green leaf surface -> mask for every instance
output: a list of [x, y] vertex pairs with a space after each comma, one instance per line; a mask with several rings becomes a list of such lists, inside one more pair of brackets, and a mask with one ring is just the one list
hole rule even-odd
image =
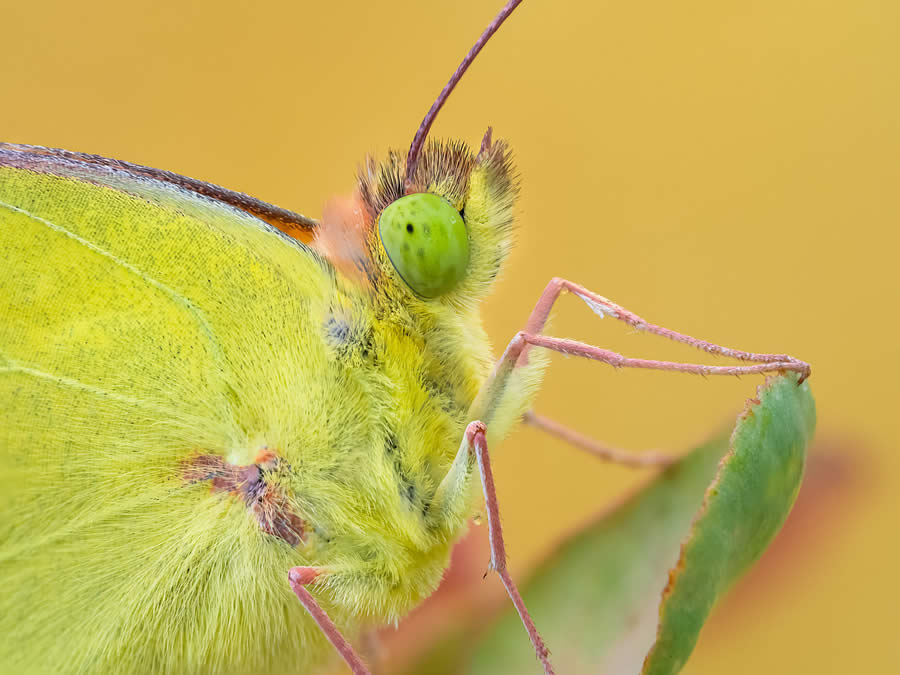
[[[533, 573], [523, 588], [524, 599], [552, 652], [551, 657], [558, 673], [641, 673], [677, 673], [683, 667], [715, 602], [763, 551], [786, 518], [798, 492], [815, 421], [814, 405], [807, 383], [798, 385], [795, 375], [770, 378], [740, 416], [731, 437], [724, 436], [700, 446], [653, 479], [644, 489], [554, 549], [553, 553]], [[517, 615], [508, 608], [485, 629], [454, 636], [455, 650], [444, 641], [441, 651], [455, 655], [445, 669], [438, 668], [433, 655], [428, 656], [431, 672], [536, 673], [541, 671]]]
[[760, 404], [751, 406], [740, 418], [731, 439], [731, 449], [723, 461], [716, 478], [706, 493], [703, 506], [696, 518], [663, 594], [657, 639], [645, 661], [642, 673], [646, 675], [665, 675], [679, 672], [689, 657], [701, 629], [715, 602], [763, 552], [787, 517], [799, 491], [805, 463], [805, 450], [812, 437], [815, 424], [815, 410], [807, 383], [796, 386], [796, 378], [785, 376], [769, 382], [760, 392]]

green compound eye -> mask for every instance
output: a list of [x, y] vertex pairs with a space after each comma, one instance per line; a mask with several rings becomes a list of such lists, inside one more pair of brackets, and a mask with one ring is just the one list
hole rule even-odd
[[435, 298], [452, 290], [465, 277], [469, 259], [469, 245], [466, 225], [461, 216], [448, 201], [437, 195], [428, 193], [416, 193], [397, 199], [384, 209], [379, 220], [379, 233], [387, 255], [404, 282], [417, 294], [426, 298]]

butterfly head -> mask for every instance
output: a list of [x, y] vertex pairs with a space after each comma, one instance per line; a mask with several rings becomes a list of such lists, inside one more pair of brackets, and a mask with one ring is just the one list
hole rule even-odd
[[357, 198], [332, 210], [319, 236], [318, 249], [334, 262], [350, 259], [357, 271], [364, 270], [368, 282], [387, 281], [378, 285], [426, 301], [439, 301], [462, 307], [476, 302], [487, 293], [512, 245], [512, 210], [518, 186], [505, 142], [494, 142], [489, 128], [476, 155], [465, 143], [427, 140], [435, 118], [476, 56], [522, 0], [509, 0], [477, 40], [431, 106], [415, 134], [406, 157], [394, 151], [381, 164], [370, 159], [359, 174]]
[[358, 195], [372, 222], [369, 246], [378, 276], [389, 279], [424, 301], [439, 300], [465, 304], [480, 299], [496, 277], [512, 243], [512, 208], [518, 191], [507, 145], [502, 142], [492, 143], [489, 130], [478, 153], [473, 153], [465, 143], [431, 141], [426, 145], [411, 177], [407, 178], [404, 158], [398, 153], [392, 153], [381, 163], [370, 160], [359, 174]]

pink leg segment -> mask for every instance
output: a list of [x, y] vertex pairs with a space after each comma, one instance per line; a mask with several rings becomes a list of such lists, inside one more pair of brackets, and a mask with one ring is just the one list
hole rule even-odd
[[[527, 364], [528, 350], [533, 347], [541, 347], [562, 353], [599, 361], [617, 367], [627, 367], [678, 372], [702, 375], [740, 375], [784, 371], [792, 371], [800, 373], [800, 383], [810, 375], [810, 365], [789, 355], [755, 353], [732, 349], [694, 338], [650, 323], [607, 299], [565, 279], [553, 278], [546, 287], [522, 331], [511, 340], [488, 381], [484, 385], [470, 411], [471, 418], [484, 420], [489, 423], [504, 394], [510, 375], [516, 366]], [[700, 349], [709, 353], [757, 363], [751, 365], [718, 366], [626, 357], [618, 353], [573, 340], [551, 337], [541, 334], [552, 306], [563, 291], [573, 292], [597, 314], [618, 319], [635, 328]]]
[[[609, 316], [624, 322], [634, 328], [700, 349], [709, 353], [762, 364], [770, 364], [770, 370], [792, 370], [802, 374], [801, 381], [809, 377], [810, 365], [786, 354], [769, 354], [748, 352], [729, 348], [705, 341], [650, 323], [606, 298], [570, 281], [556, 277], [549, 282], [531, 315], [523, 332], [533, 334], [540, 333], [544, 326], [552, 306], [563, 291], [568, 291], [576, 295], [596, 313], [602, 316]], [[719, 370], [715, 374], [741, 374], [730, 371]], [[742, 371], [743, 372], [765, 372], [761, 370]]]
[[553, 669], [549, 659], [549, 651], [537, 630], [520, 594], [507, 569], [505, 548], [500, 521], [499, 509], [491, 466], [485, 434], [485, 425], [478, 420], [469, 424], [465, 432], [470, 450], [474, 449], [481, 475], [487, 513], [491, 554], [491, 567], [497, 572], [525, 627], [546, 675], [553, 675]]
[[638, 468], [654, 466], [661, 467], [667, 466], [677, 461], [674, 456], [658, 452], [646, 452], [638, 454], [607, 446], [594, 440], [551, 419], [530, 411], [524, 415], [523, 421], [547, 433], [588, 452], [601, 460], [633, 468]]
[[316, 579], [321, 573], [319, 569], [308, 567], [294, 567], [289, 572], [289, 580], [292, 589], [300, 601], [316, 622], [319, 627], [336, 649], [355, 675], [370, 675], [370, 671], [355, 652], [349, 643], [325, 612], [319, 605], [305, 587]]
[[526, 345], [539, 346], [558, 352], [599, 361], [618, 368], [623, 367], [669, 371], [703, 375], [739, 375], [790, 370], [801, 373], [805, 379], [809, 373], [809, 365], [787, 356], [787, 360], [768, 360], [753, 365], [737, 366], [715, 366], [648, 359], [629, 358], [615, 352], [569, 339], [557, 338], [520, 332], [510, 342], [507, 349], [511, 356], [521, 356]]

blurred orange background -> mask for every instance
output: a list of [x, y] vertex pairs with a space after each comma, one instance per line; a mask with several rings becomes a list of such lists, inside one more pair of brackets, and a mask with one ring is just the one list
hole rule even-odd
[[[805, 514], [812, 538], [780, 560], [777, 584], [753, 574], [754, 592], [727, 599], [705, 630], [685, 673], [884, 672], [891, 666], [900, 614], [893, 576], [900, 565], [900, 454], [896, 450], [898, 251], [900, 247], [900, 5], [884, 1], [723, 3], [714, 1], [605, 3], [527, 0], [488, 45], [439, 118], [432, 135], [478, 141], [488, 124], [512, 143], [522, 177], [519, 244], [483, 315], [497, 350], [520, 328], [547, 279], [558, 274], [582, 283], [655, 322], [730, 346], [794, 354], [811, 362], [819, 415], [817, 451], [839, 456], [824, 507]], [[356, 167], [366, 154], [406, 147], [422, 116], [462, 56], [499, 8], [500, 0], [345, 2], [35, 2], [4, 6], [0, 140], [45, 145], [106, 155], [213, 181], [315, 217], [329, 196], [351, 191]], [[758, 384], [752, 377], [734, 381], [621, 370], [557, 357], [536, 408], [612, 443], [634, 448], [683, 447], [731, 421]], [[496, 471], [512, 569], [524, 572], [559, 536], [641, 481], [640, 474], [599, 463], [525, 428], [498, 450]], [[559, 306], [552, 330], [637, 356], [697, 360], [698, 354], [624, 330], [568, 298]]]

